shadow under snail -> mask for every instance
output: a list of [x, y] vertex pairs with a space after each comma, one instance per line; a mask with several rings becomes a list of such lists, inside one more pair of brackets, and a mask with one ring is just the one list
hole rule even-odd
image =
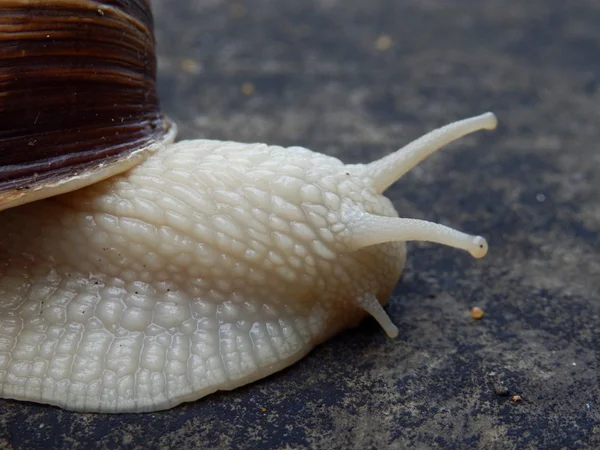
[[407, 241], [431, 241], [463, 249], [480, 259], [487, 251], [486, 240], [426, 221], [401, 218], [383, 192], [418, 163], [444, 145], [476, 130], [496, 128], [496, 119], [491, 112], [442, 127], [374, 163], [345, 165], [340, 160], [302, 148], [203, 140], [174, 142], [175, 126], [160, 113], [155, 86], [155, 61], [152, 17], [148, 0], [43, 0], [4, 0], [0, 6], [0, 381], [1, 397], [53, 404], [71, 410], [109, 412], [151, 411], [169, 408], [219, 390], [228, 390], [264, 377], [290, 365], [339, 331], [357, 325], [367, 313], [374, 317], [391, 338], [399, 332], [383, 309], [404, 268]]

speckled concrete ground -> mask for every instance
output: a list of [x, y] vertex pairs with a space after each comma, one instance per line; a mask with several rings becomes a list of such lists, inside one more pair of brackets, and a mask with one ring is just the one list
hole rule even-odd
[[[398, 338], [390, 341], [371, 319], [321, 346], [292, 368], [249, 386], [155, 414], [111, 416], [72, 413], [41, 405], [0, 401], [0, 447], [5, 448], [287, 448], [600, 448], [600, 5], [597, 0], [467, 1], [415, 0], [291, 0], [287, 1], [155, 0], [163, 108], [179, 123], [182, 137], [203, 137], [302, 145], [354, 162], [371, 160], [444, 123], [491, 109], [499, 115], [500, 129], [465, 139], [422, 164], [388, 192], [402, 215], [438, 221], [489, 237], [490, 253], [479, 262], [460, 252], [431, 245], [411, 245], [409, 265], [387, 310], [401, 330]], [[475, 304], [486, 310], [484, 320], [472, 321], [468, 310]]]

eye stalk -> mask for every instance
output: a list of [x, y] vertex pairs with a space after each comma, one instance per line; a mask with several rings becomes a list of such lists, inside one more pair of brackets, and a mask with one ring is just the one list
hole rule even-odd
[[[475, 258], [483, 258], [487, 253], [488, 245], [484, 237], [467, 234], [443, 225], [423, 220], [376, 215], [348, 206], [344, 212], [346, 233], [346, 251], [354, 251], [370, 246], [400, 241], [421, 241], [438, 243], [467, 251]], [[444, 146], [466, 135], [482, 129], [493, 130], [497, 125], [497, 119], [493, 113], [486, 113], [481, 115], [455, 122], [435, 130], [421, 137], [394, 153], [367, 165], [358, 167], [371, 179], [371, 185], [376, 193], [380, 194], [425, 158]], [[397, 337], [398, 330], [389, 317], [373, 293], [366, 293], [356, 298], [357, 304], [369, 314], [374, 317], [390, 337]]]
[[468, 251], [474, 258], [481, 258], [486, 255], [488, 247], [486, 240], [482, 237], [464, 233], [443, 225], [423, 220], [381, 216], [360, 212], [346, 214], [349, 219], [346, 225], [351, 237], [347, 250], [352, 251], [372, 245], [398, 241], [416, 241], [433, 242]]
[[373, 187], [377, 193], [382, 193], [391, 185], [426, 158], [449, 143], [453, 142], [466, 135], [482, 130], [494, 130], [497, 125], [497, 118], [493, 113], [488, 112], [481, 115], [454, 122], [430, 132], [414, 141], [397, 151], [367, 165], [367, 174], [374, 180]]
[[[367, 246], [396, 241], [422, 241], [438, 243], [467, 251], [475, 258], [483, 258], [487, 253], [488, 245], [484, 237], [466, 234], [443, 225], [422, 220], [374, 215], [361, 210], [349, 208], [345, 212], [349, 237], [347, 251], [353, 251]], [[452, 123], [430, 132], [407, 145], [396, 152], [362, 167], [372, 180], [372, 186], [377, 193], [381, 193], [425, 158], [446, 145], [466, 135], [483, 129], [492, 130], [497, 126], [497, 118], [493, 113], [489, 112]]]
[[472, 246], [470, 250], [468, 250], [473, 257], [477, 259], [483, 258], [487, 254], [488, 248], [487, 242], [484, 237], [479, 236], [475, 236], [472, 242]]

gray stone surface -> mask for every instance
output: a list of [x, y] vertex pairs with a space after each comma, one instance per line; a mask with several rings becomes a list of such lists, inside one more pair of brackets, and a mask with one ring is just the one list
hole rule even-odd
[[[179, 123], [182, 137], [204, 137], [305, 146], [353, 162], [368, 161], [385, 154], [426, 131], [450, 121], [489, 110], [498, 113], [500, 129], [466, 139], [431, 158], [388, 191], [402, 215], [438, 221], [489, 237], [490, 253], [480, 262], [461, 252], [432, 245], [410, 245], [409, 264], [387, 310], [401, 331], [398, 338], [390, 341], [371, 319], [329, 341], [292, 367], [259, 382], [160, 413], [112, 416], [72, 413], [48, 406], [0, 401], [0, 447], [13, 448], [361, 448], [600, 448], [600, 5], [597, 0], [503, 0], [289, 0], [285, 1], [155, 0], [163, 108]], [[485, 310], [484, 320], [473, 321], [468, 310], [476, 304]]]

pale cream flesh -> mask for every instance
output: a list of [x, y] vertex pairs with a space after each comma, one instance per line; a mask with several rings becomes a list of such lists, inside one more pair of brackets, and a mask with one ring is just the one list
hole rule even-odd
[[368, 312], [392, 338], [399, 332], [383, 309], [405, 265], [405, 240], [432, 241], [466, 250], [477, 258], [486, 255], [486, 240], [429, 222], [401, 218], [382, 191], [439, 147], [475, 130], [495, 128], [496, 118], [489, 113], [440, 128], [393, 154], [368, 165], [344, 165], [340, 160], [298, 147], [291, 148], [206, 140], [186, 141], [168, 146], [129, 172], [80, 190], [0, 212], [0, 393], [1, 397], [53, 404], [71, 410], [110, 412], [153, 411], [194, 400], [217, 390], [231, 389], [268, 375], [298, 360], [315, 346], [341, 330], [356, 325]]

